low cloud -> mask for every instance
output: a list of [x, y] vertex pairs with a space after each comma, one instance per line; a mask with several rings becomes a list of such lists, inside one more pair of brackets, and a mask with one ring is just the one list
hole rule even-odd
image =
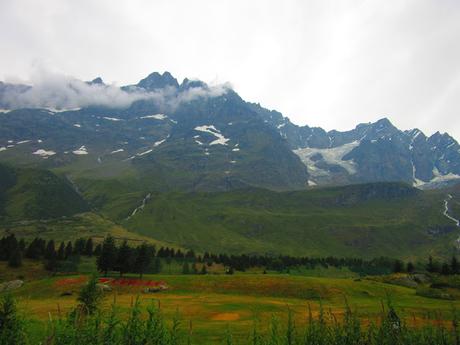
[[216, 97], [225, 93], [231, 88], [229, 84], [193, 87], [183, 90], [179, 90], [175, 88], [168, 88], [151, 91], [136, 87], [129, 87], [124, 90], [117, 85], [91, 84], [66, 75], [41, 70], [35, 72], [26, 84], [32, 86], [28, 88], [14, 87], [0, 88], [0, 106], [8, 109], [29, 108], [45, 108], [68, 109], [92, 106], [105, 106], [113, 108], [127, 108], [134, 102], [140, 100], [151, 100], [163, 109], [168, 110], [174, 109], [182, 103], [192, 101], [199, 98]]

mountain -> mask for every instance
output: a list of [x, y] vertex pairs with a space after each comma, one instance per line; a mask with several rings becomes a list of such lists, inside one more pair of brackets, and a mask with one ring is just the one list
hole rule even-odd
[[[33, 86], [0, 83], [0, 105], [3, 109], [0, 118], [0, 161], [48, 169], [56, 169], [69, 175], [78, 183], [109, 178], [130, 179], [130, 185], [137, 191], [224, 191], [250, 187], [266, 188], [274, 190], [296, 190], [318, 185], [340, 185], [384, 181], [402, 181], [421, 188], [437, 188], [460, 180], [460, 145], [447, 134], [436, 133], [427, 138], [420, 130], [401, 131], [384, 118], [374, 123], [360, 124], [353, 130], [342, 132], [293, 124], [279, 112], [266, 109], [257, 104], [246, 102], [233, 90], [227, 86], [209, 86], [202, 81], [185, 79], [181, 84], [168, 72], [154, 72], [135, 84], [117, 88], [104, 84], [101, 78], [79, 84], [70, 84], [64, 99], [74, 96], [81, 100], [90, 98], [95, 101], [80, 108], [71, 107], [49, 108], [32, 108], [12, 107], [11, 98], [19, 105], [22, 96], [33, 91]], [[115, 93], [112, 106], [97, 99]], [[121, 98], [129, 100], [124, 107], [115, 102]], [[46, 99], [42, 104], [50, 104], [50, 99]], [[30, 94], [27, 99], [30, 105]]]
[[334, 130], [327, 132], [320, 128], [314, 128], [307, 126], [297, 126], [279, 112], [267, 110], [256, 104], [251, 104], [252, 108], [288, 142], [291, 149], [298, 155], [308, 168], [311, 177], [310, 184], [342, 184], [375, 181], [403, 181], [418, 187], [427, 188], [434, 186], [442, 186], [446, 182], [460, 179], [460, 146], [457, 141], [446, 133], [442, 134], [438, 132], [427, 138], [419, 129], [402, 131], [393, 126], [386, 117], [374, 123], [360, 124], [350, 131], [341, 132]]
[[89, 208], [86, 202], [74, 189], [68, 181], [46, 170], [13, 168], [4, 164], [0, 164], [0, 221], [5, 222], [30, 220], [35, 219], [52, 219], [65, 216], [69, 216], [81, 212], [87, 211]]

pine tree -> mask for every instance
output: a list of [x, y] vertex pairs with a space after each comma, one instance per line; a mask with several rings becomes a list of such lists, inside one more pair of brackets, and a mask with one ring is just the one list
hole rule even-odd
[[402, 261], [398, 260], [395, 260], [394, 262], [393, 271], [394, 273], [398, 273], [403, 272], [403, 266], [404, 266]]
[[33, 259], [39, 259], [40, 255], [40, 249], [39, 245], [38, 240], [36, 237], [29, 245], [26, 250], [25, 256], [28, 258]]
[[3, 260], [9, 260], [9, 258], [19, 247], [18, 241], [14, 235], [10, 235], [3, 239], [2, 240], [3, 244], [2, 245], [2, 250], [3, 250], [0, 254], [0, 258]]
[[101, 244], [97, 244], [94, 250], [94, 253], [92, 253], [96, 256], [99, 256], [100, 255], [102, 250], [102, 246]]
[[85, 250], [85, 245], [86, 243], [84, 239], [82, 238], [80, 238], [75, 241], [73, 253], [76, 255], [83, 255]]
[[412, 273], [415, 269], [415, 268], [412, 262], [408, 262], [407, 264], [407, 268], [406, 268], [408, 273]]
[[157, 256], [154, 261], [153, 264], [153, 272], [154, 274], [158, 274], [161, 273], [162, 268], [161, 263], [161, 259]]
[[190, 272], [189, 263], [186, 261], [184, 261], [182, 269], [182, 274], [190, 274]]
[[451, 265], [450, 269], [452, 274], [458, 274], [460, 271], [460, 266], [458, 261], [455, 255], [454, 255], [451, 260]]
[[87, 256], [92, 256], [93, 254], [93, 242], [91, 237], [89, 237], [85, 244], [84, 253]]
[[58, 260], [64, 260], [65, 258], [65, 243], [63, 242], [62, 241], [57, 252], [57, 256]]
[[122, 277], [124, 273], [130, 272], [132, 270], [133, 262], [133, 254], [132, 250], [128, 245], [126, 239], [122, 244], [118, 250], [117, 260], [116, 264], [116, 268], [119, 272], [120, 273], [120, 277]]
[[451, 273], [449, 264], [448, 263], [444, 263], [441, 268], [441, 274], [444, 275], [449, 275]]
[[185, 256], [186, 258], [191, 259], [195, 259], [195, 254], [193, 250], [188, 250]]
[[433, 256], [429, 256], [429, 258], [427, 266], [427, 271], [431, 273], [434, 273], [438, 271], [438, 269], [437, 265], [434, 261], [432, 257]]
[[138, 247], [136, 251], [137, 253], [135, 263], [135, 267], [140, 276], [140, 279], [142, 279], [144, 273], [150, 264], [151, 260], [151, 253], [147, 244], [144, 243]]
[[66, 260], [70, 258], [71, 257], [73, 253], [73, 249], [72, 242], [69, 241], [66, 246], [65, 249], [65, 257], [64, 257]]
[[54, 240], [49, 240], [46, 247], [45, 254], [45, 259], [50, 260], [56, 258], [56, 253]]
[[200, 273], [204, 275], [208, 274], [207, 273], [207, 270], [206, 265], [202, 265], [201, 272]]
[[86, 314], [92, 315], [97, 311], [101, 301], [103, 297], [103, 293], [101, 289], [97, 285], [98, 281], [96, 276], [93, 276], [88, 282], [81, 290], [77, 299], [80, 303], [79, 305], [79, 309]]
[[18, 242], [19, 248], [21, 251], [22, 253], [25, 250], [26, 246], [25, 240], [23, 239], [22, 239]]
[[22, 254], [20, 249], [18, 245], [10, 255], [8, 261], [8, 266], [11, 267], [16, 268], [22, 266]]
[[116, 264], [117, 256], [117, 250], [114, 237], [108, 235], [104, 240], [102, 247], [100, 256], [97, 259], [97, 267], [100, 272], [104, 272], [105, 276], [107, 276], [108, 271], [112, 270]]

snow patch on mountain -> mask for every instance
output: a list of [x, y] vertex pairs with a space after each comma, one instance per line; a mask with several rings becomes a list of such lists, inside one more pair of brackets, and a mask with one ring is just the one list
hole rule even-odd
[[416, 177], [416, 168], [413, 162], [414, 161], [411, 161], [412, 165], [412, 172], [413, 182], [413, 186], [416, 187], [422, 186], [425, 182], [417, 178]]
[[32, 153], [32, 154], [41, 156], [42, 157], [46, 158], [50, 156], [52, 156], [56, 154], [56, 152], [51, 150], [50, 150], [39, 149]]
[[78, 111], [82, 109], [83, 108], [78, 107], [74, 107], [72, 108], [45, 108], [45, 110], [54, 114], [56, 113], [67, 112], [74, 111]]
[[148, 115], [140, 117], [142, 119], [149, 119], [164, 120], [168, 118], [166, 115], [162, 114], [155, 114], [153, 115]]
[[194, 130], [203, 132], [208, 133], [218, 138], [210, 143], [208, 144], [210, 145], [227, 145], [227, 143], [230, 139], [224, 137], [220, 131], [213, 126], [215, 125], [204, 125], [202, 126], [198, 126], [194, 128]]
[[111, 117], [102, 117], [103, 119], [116, 122], [123, 121], [124, 121], [123, 119]]
[[81, 125], [79, 124], [75, 124], [72, 126], [79, 128], [81, 128]]
[[435, 166], [432, 171], [434, 176], [434, 178], [429, 182], [443, 182], [451, 180], [460, 179], [460, 175], [449, 173], [444, 175], [443, 176]]
[[122, 149], [118, 149], [111, 152], [111, 154], [120, 153], [118, 152], [122, 152], [125, 150], [121, 148]]
[[311, 158], [319, 153], [325, 162], [332, 165], [338, 165], [342, 167], [347, 170], [351, 174], [356, 174], [356, 167], [355, 163], [351, 160], [343, 160], [343, 157], [350, 152], [356, 147], [359, 146], [360, 142], [359, 140], [332, 148], [326, 148], [322, 149], [318, 148], [309, 148], [311, 147], [297, 149], [293, 151], [301, 160], [307, 167], [309, 171], [313, 176], [320, 175], [328, 174], [328, 172], [315, 166], [315, 161]]
[[154, 147], [156, 147], [160, 145], [166, 141], [166, 137], [165, 139], [158, 141], [153, 144]]
[[78, 155], [87, 155], [88, 153], [87, 149], [84, 145], [79, 148], [79, 149], [72, 151], [73, 154]]
[[137, 154], [137, 156], [142, 156], [150, 153], [154, 150], [152, 149], [150, 149], [148, 150]]
[[5, 151], [8, 149], [5, 147], [0, 147], [0, 152]]

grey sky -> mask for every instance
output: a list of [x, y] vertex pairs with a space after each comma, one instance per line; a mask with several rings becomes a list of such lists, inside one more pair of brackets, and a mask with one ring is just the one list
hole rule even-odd
[[428, 134], [447, 131], [460, 140], [460, 0], [325, 1], [238, 1], [111, 0], [0, 0], [0, 80], [29, 80], [38, 66], [86, 80], [99, 76], [108, 82], [115, 82], [120, 85], [134, 83], [153, 71], [169, 71], [180, 80], [186, 77], [198, 78], [208, 82], [230, 82], [241, 97], [280, 111], [295, 123], [342, 130], [386, 116], [402, 129], [419, 127]]

